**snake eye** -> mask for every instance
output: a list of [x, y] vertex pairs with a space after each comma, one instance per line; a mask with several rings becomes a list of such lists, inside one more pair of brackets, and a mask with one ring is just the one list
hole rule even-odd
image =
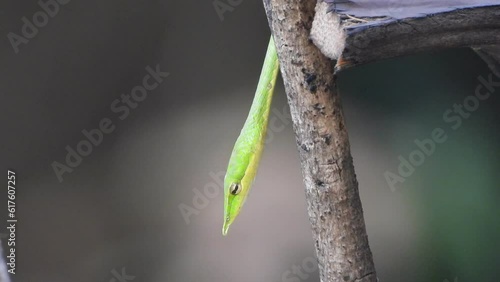
[[232, 183], [229, 189], [229, 190], [232, 195], [236, 195], [240, 193], [242, 189], [241, 184], [239, 183]]

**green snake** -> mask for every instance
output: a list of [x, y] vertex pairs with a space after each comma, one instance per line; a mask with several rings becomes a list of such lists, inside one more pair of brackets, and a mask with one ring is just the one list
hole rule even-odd
[[271, 104], [277, 76], [279, 71], [279, 63], [276, 48], [272, 36], [271, 37], [268, 46], [263, 66], [254, 99], [253, 100], [250, 111], [239, 136], [236, 141], [230, 159], [224, 181], [224, 221], [222, 230], [222, 234], [226, 235], [230, 226], [238, 215], [247, 198], [257, 171], [264, 147], [264, 142], [267, 130]]

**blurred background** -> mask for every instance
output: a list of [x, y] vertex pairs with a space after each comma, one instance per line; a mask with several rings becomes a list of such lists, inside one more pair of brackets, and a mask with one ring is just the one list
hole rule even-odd
[[[17, 266], [13, 281], [89, 282], [160, 281], [249, 281], [288, 282], [319, 281], [294, 135], [281, 79], [276, 92], [271, 118], [274, 122], [254, 187], [242, 213], [226, 237], [222, 237], [222, 188], [220, 184], [233, 146], [250, 107], [270, 33], [261, 1], [138, 1], [67, 1], [44, 22], [38, 0], [0, 2], [0, 82], [2, 135], [0, 156], [2, 170], [14, 169], [17, 176]], [[380, 281], [500, 281], [500, 248], [499, 125], [500, 119], [498, 89], [469, 115], [455, 131], [443, 118], [443, 113], [476, 92], [480, 76], [487, 79], [491, 72], [473, 51], [461, 49], [401, 58], [359, 67], [340, 73], [339, 81], [370, 243]], [[388, 171], [397, 173], [400, 156], [406, 158], [418, 148], [413, 140], [430, 138], [434, 128], [442, 128], [448, 136], [413, 174], [391, 189], [383, 175]], [[81, 131], [99, 128], [102, 119], [109, 119], [115, 128], [76, 165], [58, 179], [52, 164], [66, 165], [67, 146], [77, 151], [77, 145], [88, 138]], [[111, 105], [125, 106], [121, 94], [128, 95], [148, 74], [148, 67], [170, 73], [139, 102], [119, 111]], [[7, 235], [7, 179], [0, 194], [0, 235], [5, 252]], [[41, 26], [32, 38], [23, 37], [23, 16], [32, 22], [34, 14]]]

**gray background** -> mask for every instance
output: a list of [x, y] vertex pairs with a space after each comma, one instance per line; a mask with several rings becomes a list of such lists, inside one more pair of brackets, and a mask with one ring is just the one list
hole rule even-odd
[[[2, 135], [1, 152], [2, 169], [12, 168], [17, 172], [18, 264], [14, 281], [108, 282], [116, 279], [113, 270], [135, 276], [134, 281], [270, 281], [318, 281], [317, 271], [307, 272], [301, 265], [315, 255], [306, 210], [299, 162], [289, 117], [275, 122], [279, 126], [267, 145], [253, 190], [242, 213], [231, 229], [228, 237], [222, 237], [222, 190], [186, 222], [179, 209], [180, 204], [193, 205], [194, 191], [215, 183], [210, 174], [224, 171], [233, 145], [249, 109], [269, 36], [269, 32], [261, 1], [244, 1], [220, 20], [211, 1], [70, 1], [15, 55], [7, 37], [8, 32], [21, 33], [22, 17], [31, 18], [40, 8], [36, 1], [4, 1], [0, 2], [0, 82]], [[380, 281], [498, 281], [500, 274], [499, 170], [498, 95], [494, 94], [455, 131], [442, 121], [442, 113], [474, 92], [480, 75], [487, 77], [489, 72], [484, 63], [470, 50], [451, 50], [432, 54], [424, 54], [359, 67], [340, 74], [339, 80], [371, 246]], [[435, 127], [445, 128], [449, 138], [393, 193], [384, 179], [384, 171], [397, 169], [399, 155], [406, 156], [416, 148], [412, 140], [428, 138]], [[116, 127], [72, 173], [64, 174], [64, 181], [60, 183], [50, 165], [53, 161], [64, 162], [68, 145], [74, 148], [84, 137], [80, 131], [97, 128], [101, 118], [110, 118]], [[157, 66], [171, 75], [122, 121], [109, 109], [113, 101], [142, 83], [146, 66]], [[273, 106], [274, 112], [286, 109], [285, 93], [279, 80]], [[7, 221], [5, 187], [0, 195], [0, 227]], [[308, 277], [290, 274], [295, 265], [299, 266]], [[0, 233], [7, 234], [3, 226]]]

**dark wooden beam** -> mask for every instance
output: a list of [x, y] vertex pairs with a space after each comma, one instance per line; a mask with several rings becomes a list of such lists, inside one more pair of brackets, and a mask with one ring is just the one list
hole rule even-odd
[[[489, 59], [499, 59], [498, 53], [492, 51], [493, 46], [500, 46], [500, 3], [496, 5], [481, 7], [461, 8], [450, 11], [414, 17], [397, 19], [381, 15], [377, 17], [362, 17], [358, 18], [341, 11], [334, 12], [341, 20], [341, 24], [323, 28], [335, 29], [334, 34], [339, 34], [338, 38], [332, 38], [333, 41], [344, 41], [344, 48], [340, 56], [331, 58], [337, 60], [336, 69], [337, 71], [363, 64], [380, 60], [422, 52], [435, 51], [449, 48], [472, 47], [483, 50], [481, 54], [489, 54]], [[315, 15], [317, 17], [332, 17], [324, 13]]]

